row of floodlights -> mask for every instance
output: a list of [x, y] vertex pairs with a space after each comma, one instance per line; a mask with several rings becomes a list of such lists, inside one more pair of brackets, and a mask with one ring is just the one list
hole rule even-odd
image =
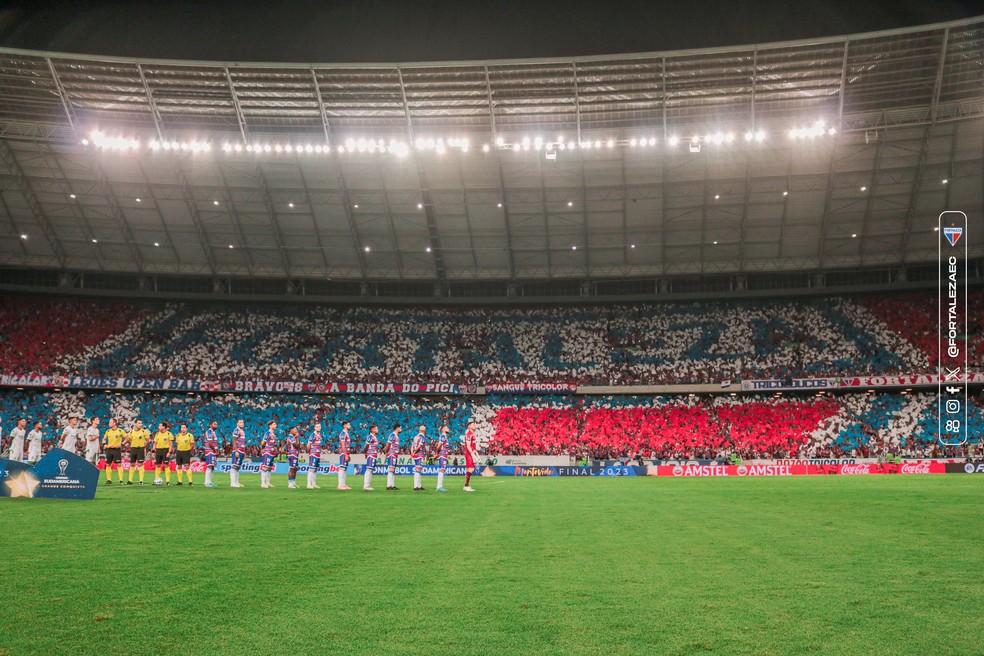
[[[410, 155], [411, 143], [396, 139], [350, 138], [339, 144], [247, 143], [223, 143], [220, 148], [225, 153], [279, 154], [386, 153], [402, 157]], [[551, 152], [580, 149], [587, 150], [617, 147], [644, 148], [657, 145], [656, 137], [646, 136], [617, 139], [569, 139], [560, 134], [551, 141], [539, 136], [511, 140], [501, 137], [496, 138], [494, 145], [497, 150], [527, 151], [531, 150]], [[721, 145], [733, 143], [739, 139], [734, 132], [716, 132], [685, 137], [672, 136], [666, 141], [671, 148], [686, 142], [692, 152], [699, 152], [701, 145]], [[99, 131], [95, 131], [82, 141], [83, 145], [114, 151], [140, 150], [144, 145], [138, 138], [109, 136]], [[417, 151], [443, 154], [453, 149], [466, 154], [472, 149], [468, 138], [428, 138], [420, 137], [411, 144]], [[206, 153], [216, 148], [207, 140], [184, 141], [153, 139], [146, 144], [150, 151], [164, 151]], [[828, 126], [821, 120], [808, 127], [790, 129], [788, 136], [793, 139], [804, 139], [835, 135], [836, 129]], [[768, 135], [762, 130], [744, 132], [745, 142], [764, 142]], [[486, 153], [492, 151], [493, 145], [486, 143], [479, 148]]]

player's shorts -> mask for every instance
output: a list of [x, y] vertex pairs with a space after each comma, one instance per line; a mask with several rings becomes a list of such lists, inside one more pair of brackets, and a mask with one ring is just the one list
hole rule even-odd
[[350, 456], [345, 454], [339, 454], [339, 467], [345, 467], [349, 464]]
[[424, 458], [420, 457], [421, 458], [415, 457], [413, 459], [414, 466], [415, 468], [422, 467], [424, 463]]
[[275, 456], [273, 455], [267, 454], [262, 456], [261, 469], [268, 470], [272, 471], [275, 467]]
[[210, 468], [214, 470], [216, 463], [216, 455], [213, 453], [209, 453], [205, 455], [205, 461], [206, 467]]
[[446, 468], [448, 459], [445, 457], [439, 457], [438, 459], [438, 463], [439, 469], [443, 470], [444, 469]]
[[244, 462], [245, 453], [241, 451], [235, 451], [232, 455], [231, 464], [232, 468], [238, 470], [240, 469]]
[[155, 465], [161, 466], [168, 462], [168, 457], [169, 449], [165, 448], [161, 449], [155, 449]]
[[372, 469], [376, 466], [377, 457], [367, 456], [366, 459], [366, 468], [371, 470]]
[[296, 469], [298, 466], [298, 456], [294, 455], [290, 455], [288, 458], [288, 467], [291, 469]]
[[190, 466], [191, 462], [191, 451], [185, 451], [178, 450], [176, 453], [176, 466]]
[[320, 456], [309, 456], [308, 463], [309, 469], [313, 470], [317, 470], [320, 466]]
[[122, 464], [121, 448], [106, 448], [105, 458], [107, 467], [113, 463]]
[[143, 463], [146, 459], [146, 451], [145, 447], [131, 447], [129, 456], [131, 465], [135, 465], [138, 463]]
[[387, 456], [387, 466], [396, 468], [397, 464], [398, 458], [397, 456]]
[[465, 460], [465, 464], [466, 468], [474, 468], [475, 464], [473, 458], [469, 456], [466, 453]]

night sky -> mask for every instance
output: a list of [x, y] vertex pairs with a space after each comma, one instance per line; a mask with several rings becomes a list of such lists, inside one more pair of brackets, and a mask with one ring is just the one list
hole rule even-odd
[[578, 56], [736, 45], [838, 35], [910, 26], [969, 17], [984, 12], [980, 0], [799, 0], [751, 2], [610, 0], [606, 2], [486, 2], [435, 0], [296, 0], [187, 2], [180, 0], [145, 2], [54, 1], [45, 3], [13, 1], [0, 8], [0, 45], [7, 47], [135, 57], [232, 61], [342, 62], [425, 61]]

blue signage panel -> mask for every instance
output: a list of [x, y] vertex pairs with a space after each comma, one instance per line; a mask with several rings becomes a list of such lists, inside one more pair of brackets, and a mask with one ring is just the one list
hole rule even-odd
[[99, 470], [83, 458], [65, 450], [56, 448], [51, 450], [33, 467], [7, 460], [0, 461], [0, 496], [35, 498], [73, 499], [94, 499], [99, 479]]

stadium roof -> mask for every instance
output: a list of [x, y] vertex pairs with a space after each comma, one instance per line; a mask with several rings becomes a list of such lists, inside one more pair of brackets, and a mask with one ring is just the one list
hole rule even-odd
[[984, 18], [830, 39], [720, 49], [565, 59], [353, 65], [233, 63], [143, 60], [0, 49], [0, 264], [61, 269], [239, 276], [431, 280], [590, 278], [771, 271], [807, 271], [934, 261], [937, 256], [936, 218], [943, 209], [962, 210], [969, 216], [971, 257], [984, 254], [984, 186]]

